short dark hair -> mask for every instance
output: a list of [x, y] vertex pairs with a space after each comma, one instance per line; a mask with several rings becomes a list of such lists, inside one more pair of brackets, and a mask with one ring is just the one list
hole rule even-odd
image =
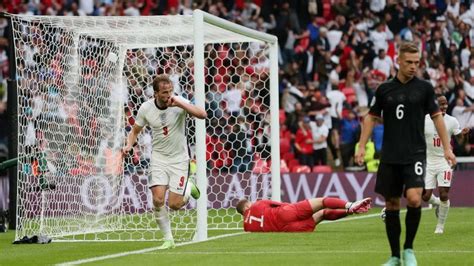
[[445, 95], [441, 94], [436, 94], [436, 99], [441, 98], [439, 97], [443, 97], [447, 99], [447, 97]]
[[159, 74], [161, 75], [156, 76], [153, 81], [153, 88], [154, 92], [158, 92], [159, 91], [159, 87], [160, 83], [164, 83], [163, 82], [171, 84], [171, 81], [168, 75], [164, 74]]
[[420, 52], [419, 48], [415, 43], [411, 42], [404, 42], [400, 45], [399, 50], [399, 54], [400, 56], [405, 53], [418, 53]]
[[242, 199], [237, 203], [236, 208], [237, 212], [241, 214], [242, 216], [243, 214], [244, 213], [246, 204], [249, 202], [247, 199]]

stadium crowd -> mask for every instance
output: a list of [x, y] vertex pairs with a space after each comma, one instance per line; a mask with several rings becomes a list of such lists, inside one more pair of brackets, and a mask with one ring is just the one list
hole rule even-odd
[[[397, 47], [404, 41], [413, 41], [421, 47], [422, 57], [419, 76], [431, 81], [437, 94], [445, 94], [449, 102], [448, 113], [457, 118], [462, 127], [474, 128], [474, 53], [474, 4], [458, 0], [440, 1], [320, 0], [209, 0], [193, 1], [163, 0], [157, 1], [145, 0], [125, 1], [103, 0], [54, 0], [36, 1], [14, 0], [0, 3], [0, 11], [18, 14], [72, 16], [136, 16], [190, 14], [197, 8], [250, 28], [276, 35], [279, 41], [280, 91], [280, 144], [283, 172], [331, 171], [336, 169], [357, 170], [354, 166], [353, 157], [360, 130], [360, 120], [367, 112], [378, 84], [394, 76], [396, 72]], [[259, 112], [267, 105], [268, 95], [261, 96], [261, 102], [249, 102], [244, 93], [249, 82], [240, 80], [242, 87], [225, 86], [230, 80], [212, 78], [213, 86], [208, 86], [207, 107], [215, 116], [220, 110], [221, 102], [225, 102], [225, 110], [218, 116], [235, 118], [230, 128], [224, 128], [222, 132], [208, 132], [208, 157], [214, 164], [209, 167], [225, 168], [231, 171], [243, 171], [262, 163], [252, 155], [256, 151], [263, 158], [268, 157], [269, 134], [267, 117], [259, 117]], [[5, 146], [7, 141], [6, 92], [6, 82], [9, 73], [8, 66], [7, 39], [0, 38], [0, 146]], [[366, 166], [369, 171], [376, 171], [379, 153], [382, 145], [383, 125], [377, 125], [367, 148]], [[250, 82], [255, 71], [264, 76], [268, 74], [268, 62], [262, 53], [251, 54], [243, 66], [254, 66], [250, 72], [246, 69]], [[474, 137], [471, 142], [460, 144], [453, 142], [457, 156], [469, 156], [474, 154]], [[240, 112], [250, 112], [258, 121], [257, 126], [249, 126], [248, 122], [239, 117]], [[7, 23], [6, 19], [0, 19], [0, 36], [4, 33]], [[215, 56], [227, 55], [224, 47]], [[134, 114], [126, 109], [132, 123]], [[210, 121], [217, 124], [220, 120]]]

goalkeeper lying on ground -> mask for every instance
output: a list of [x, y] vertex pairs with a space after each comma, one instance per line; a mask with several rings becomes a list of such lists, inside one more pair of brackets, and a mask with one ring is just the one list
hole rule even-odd
[[324, 197], [326, 198], [315, 198], [301, 201], [293, 204], [287, 203], [277, 202], [269, 200], [260, 200], [252, 203], [246, 199], [240, 200], [236, 207], [237, 211], [244, 216], [244, 230], [251, 232], [312, 232], [317, 224], [324, 220], [336, 220], [351, 214], [365, 213], [370, 209], [372, 200], [371, 198], [366, 198], [362, 200], [354, 202], [348, 202], [344, 200], [336, 198]]

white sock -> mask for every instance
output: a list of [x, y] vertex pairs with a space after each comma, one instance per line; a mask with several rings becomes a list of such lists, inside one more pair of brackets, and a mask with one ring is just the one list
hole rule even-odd
[[429, 200], [428, 199], [428, 203], [435, 205], [440, 205], [440, 201], [441, 203], [440, 199], [432, 194], [431, 195], [431, 196]]
[[441, 201], [439, 207], [438, 221], [438, 225], [444, 226], [445, 223], [447, 218], [450, 206], [450, 201], [448, 200], [446, 201]]
[[160, 208], [155, 208], [155, 217], [158, 224], [164, 236], [165, 241], [166, 240], [173, 240], [173, 236], [171, 231], [171, 227], [168, 213], [167, 208], [164, 206]]
[[350, 207], [353, 203], [354, 202], [347, 202], [345, 205], [345, 209], [349, 209]]

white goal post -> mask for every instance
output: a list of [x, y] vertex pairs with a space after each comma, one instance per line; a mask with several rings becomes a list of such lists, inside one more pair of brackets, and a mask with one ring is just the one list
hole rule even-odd
[[[279, 129], [278, 112], [279, 107], [278, 96], [278, 46], [277, 37], [252, 30], [198, 10], [193, 13], [195, 27], [194, 36], [194, 55], [197, 72], [195, 72], [197, 97], [196, 104], [204, 108], [204, 39], [204, 23], [206, 23], [226, 29], [240, 35], [247, 36], [253, 39], [263, 41], [270, 44], [270, 101], [271, 123], [270, 127], [274, 129]], [[196, 141], [197, 177], [198, 187], [203, 191], [207, 191], [207, 181], [205, 159], [205, 134], [200, 134], [205, 131], [205, 121], [196, 121]], [[280, 201], [280, 177], [279, 130], [273, 130], [271, 136], [271, 157], [279, 160], [273, 160], [271, 165], [272, 179], [272, 199], [276, 201]], [[207, 194], [198, 200], [197, 211], [197, 227], [196, 240], [203, 240], [207, 239]]]
[[150, 193], [146, 185], [151, 145], [149, 128], [141, 134], [133, 156], [123, 159], [118, 155], [140, 104], [150, 97], [151, 81], [156, 74], [166, 73], [172, 78], [175, 92], [207, 110], [208, 118], [204, 120], [189, 119], [187, 127], [192, 156], [195, 160], [197, 185], [203, 192], [197, 202], [191, 202], [180, 211], [172, 212], [172, 221], [177, 241], [205, 240], [209, 230], [240, 229], [241, 218], [232, 208], [240, 197], [280, 199], [279, 103], [278, 72], [278, 42], [275, 36], [249, 29], [196, 9], [192, 16], [108, 17], [59, 17], [11, 15], [18, 80], [18, 154], [17, 223], [16, 238], [44, 234], [58, 241], [145, 241], [159, 240], [161, 236], [153, 217]]

